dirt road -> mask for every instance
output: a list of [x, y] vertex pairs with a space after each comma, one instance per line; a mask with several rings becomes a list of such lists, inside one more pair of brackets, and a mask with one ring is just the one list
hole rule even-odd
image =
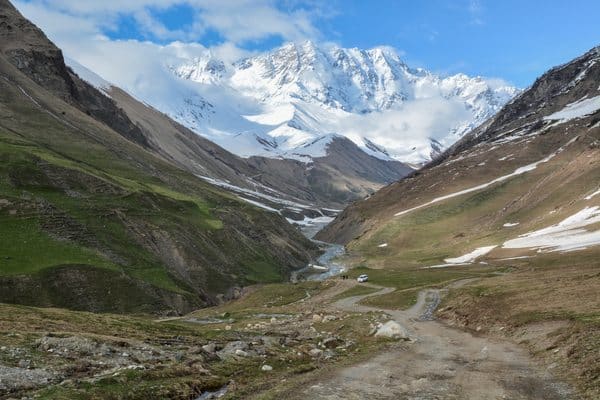
[[407, 311], [382, 310], [357, 304], [363, 298], [390, 292], [390, 288], [382, 288], [378, 293], [343, 299], [332, 304], [336, 308], [351, 311], [365, 312], [370, 311], [385, 311], [408, 330], [412, 339], [407, 345], [375, 356], [370, 360], [332, 373], [298, 391], [292, 398], [299, 399], [393, 399], [397, 400], [454, 399], [468, 400], [489, 399], [518, 399], [555, 400], [577, 399], [570, 388], [554, 379], [550, 373], [533, 362], [525, 350], [510, 342], [475, 336], [467, 332], [452, 328], [433, 320], [433, 312], [439, 303], [443, 290], [427, 289], [420, 293], [416, 304]]

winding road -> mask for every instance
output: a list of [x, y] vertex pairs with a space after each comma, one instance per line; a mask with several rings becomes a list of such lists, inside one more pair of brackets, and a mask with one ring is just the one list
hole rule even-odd
[[[376, 293], [342, 299], [332, 304], [334, 308], [355, 312], [384, 311], [407, 329], [412, 340], [404, 345], [399, 345], [364, 362], [332, 372], [298, 391], [292, 398], [297, 399], [374, 399], [417, 400], [434, 399], [489, 400], [506, 399], [565, 400], [577, 398], [566, 384], [559, 382], [545, 369], [536, 364], [524, 349], [508, 341], [476, 336], [468, 332], [453, 328], [434, 320], [433, 314], [446, 290], [426, 289], [420, 292], [417, 303], [406, 311], [390, 310], [368, 307], [358, 303], [366, 297], [388, 293], [395, 289], [370, 286], [382, 289]], [[465, 285], [466, 281], [455, 282], [452, 286]]]

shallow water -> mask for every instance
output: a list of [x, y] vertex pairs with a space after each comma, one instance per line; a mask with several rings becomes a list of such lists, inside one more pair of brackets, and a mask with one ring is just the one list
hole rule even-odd
[[343, 273], [347, 270], [345, 264], [334, 261], [334, 259], [346, 253], [344, 246], [337, 244], [333, 244], [319, 241], [313, 238], [316, 233], [328, 224], [324, 223], [321, 224], [316, 224], [309, 227], [303, 228], [301, 230], [305, 235], [307, 237], [320, 246], [325, 251], [317, 260], [311, 263], [328, 268], [325, 270], [318, 270], [310, 266], [304, 268], [293, 272], [291, 280], [294, 282], [300, 280], [321, 281], [333, 276]]
[[216, 391], [211, 392], [209, 391], [203, 393], [198, 397], [194, 400], [209, 400], [218, 399], [222, 397], [226, 394], [228, 389], [227, 384]]

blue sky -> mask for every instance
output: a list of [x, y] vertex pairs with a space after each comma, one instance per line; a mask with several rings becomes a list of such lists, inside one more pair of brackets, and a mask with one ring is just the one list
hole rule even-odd
[[84, 41], [113, 40], [149, 41], [163, 46], [175, 41], [201, 44], [205, 47], [214, 48], [233, 58], [272, 48], [286, 41], [308, 39], [324, 42], [333, 42], [346, 47], [368, 48], [383, 45], [395, 46], [409, 66], [419, 66], [444, 74], [461, 73], [501, 78], [524, 88], [548, 68], [567, 61], [600, 43], [600, 2], [591, 0], [563, 1], [556, 0], [538, 1], [431, 0], [427, 1], [381, 0], [374, 1], [348, 0], [341, 1], [297, 0], [132, 0], [16, 0], [18, 8], [46, 31], [53, 40], [76, 58], [82, 47], [93, 45]]
[[410, 64], [417, 64], [437, 71], [449, 73], [462, 72], [472, 75], [500, 77], [524, 87], [550, 67], [567, 61], [600, 44], [600, 1], [523, 0], [473, 1], [407, 1], [379, 0], [374, 7], [365, 1], [346, 2], [342, 13], [327, 23], [327, 30], [338, 33], [338, 41], [345, 46], [369, 47], [378, 44], [388, 44], [405, 52], [405, 60]]

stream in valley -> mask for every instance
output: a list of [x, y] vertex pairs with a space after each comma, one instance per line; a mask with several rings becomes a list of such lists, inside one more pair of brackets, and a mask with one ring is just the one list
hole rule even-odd
[[309, 225], [305, 225], [300, 228], [303, 234], [319, 246], [325, 252], [314, 261], [306, 267], [292, 273], [291, 281], [296, 282], [302, 280], [321, 281], [333, 276], [343, 273], [347, 270], [346, 266], [341, 263], [334, 260], [345, 253], [345, 249], [343, 245], [327, 243], [314, 239], [315, 234], [325, 227], [330, 221], [324, 222], [319, 221]]

